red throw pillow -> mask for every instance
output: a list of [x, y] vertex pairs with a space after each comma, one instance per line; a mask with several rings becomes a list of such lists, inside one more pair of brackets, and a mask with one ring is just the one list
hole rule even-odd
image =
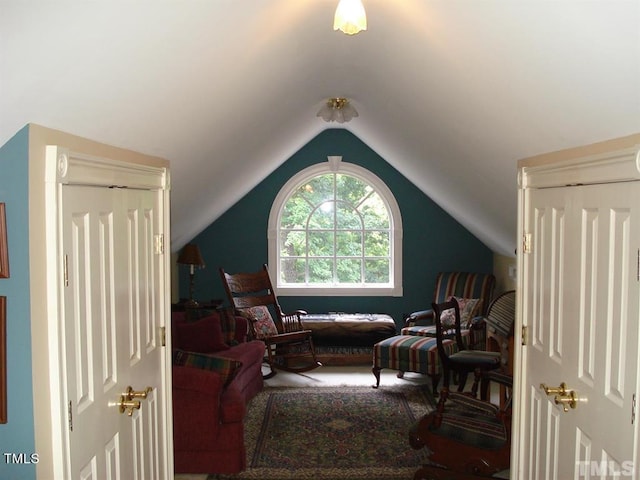
[[200, 353], [210, 353], [229, 349], [229, 346], [225, 343], [218, 314], [214, 314], [203, 318], [194, 322], [181, 322], [175, 326], [176, 336], [174, 348]]

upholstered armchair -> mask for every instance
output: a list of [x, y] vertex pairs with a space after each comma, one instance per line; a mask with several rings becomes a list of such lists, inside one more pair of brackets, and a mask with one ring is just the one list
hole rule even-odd
[[[492, 274], [465, 272], [441, 272], [437, 274], [432, 303], [442, 303], [449, 300], [452, 296], [456, 298], [460, 307], [463, 337], [469, 348], [484, 350], [486, 345], [486, 332], [483, 317], [487, 313], [495, 286], [496, 279]], [[436, 337], [436, 330], [434, 320], [434, 313], [432, 308], [411, 313], [405, 319], [405, 324], [401, 331], [401, 335], [411, 335]]]

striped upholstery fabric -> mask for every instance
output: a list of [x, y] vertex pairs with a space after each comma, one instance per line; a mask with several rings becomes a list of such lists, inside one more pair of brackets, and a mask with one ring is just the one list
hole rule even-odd
[[441, 303], [446, 301], [452, 296], [464, 298], [477, 298], [481, 300], [477, 310], [481, 315], [485, 315], [487, 311], [495, 285], [495, 277], [491, 274], [463, 272], [440, 272], [437, 276], [433, 303]]
[[432, 426], [431, 430], [433, 434], [440, 436], [482, 449], [487, 450], [500, 448], [506, 443], [508, 438], [505, 426], [498, 416], [491, 416], [463, 408], [457, 408], [448, 408], [442, 415], [442, 424], [437, 428]]
[[[436, 338], [436, 325], [428, 326], [423, 326], [417, 325], [415, 326], [402, 328], [401, 333], [402, 335], [423, 336]], [[465, 328], [461, 329], [461, 335], [466, 348], [470, 348], [469, 344], [470, 330]]]
[[[441, 365], [437, 349], [437, 342], [435, 337], [427, 337], [404, 335], [398, 335], [384, 340], [374, 345], [373, 358], [373, 366], [381, 369], [386, 368], [407, 372], [421, 373], [433, 376], [441, 374]], [[454, 341], [445, 339], [444, 344], [448, 353], [454, 353], [458, 350]]]
[[[496, 280], [493, 274], [464, 272], [441, 272], [437, 274], [433, 300], [434, 303], [442, 303], [449, 300], [452, 295], [461, 298], [479, 298], [479, 303], [475, 310], [477, 315], [472, 321], [473, 327], [471, 332], [463, 328], [462, 335], [471, 335], [465, 338], [465, 342], [470, 349], [485, 349], [486, 339], [485, 329], [482, 324], [483, 318], [486, 314], [489, 307]], [[401, 330], [402, 335], [435, 336], [435, 328], [433, 321], [433, 313], [430, 309], [412, 313], [407, 319], [407, 324]]]

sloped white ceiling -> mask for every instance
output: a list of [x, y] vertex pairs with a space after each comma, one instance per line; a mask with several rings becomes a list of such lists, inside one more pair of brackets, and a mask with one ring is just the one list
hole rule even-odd
[[351, 38], [331, 29], [336, 0], [224, 0], [99, 2], [73, 1], [26, 2], [11, 0], [0, 3], [0, 145], [30, 122], [171, 160], [172, 172], [172, 215], [173, 249], [179, 249], [304, 144], [329, 125], [315, 116], [326, 97], [347, 96], [361, 115], [345, 125], [496, 252], [512, 256], [516, 243], [516, 161], [523, 157], [640, 132], [640, 1], [518, 0], [364, 0], [370, 29]]

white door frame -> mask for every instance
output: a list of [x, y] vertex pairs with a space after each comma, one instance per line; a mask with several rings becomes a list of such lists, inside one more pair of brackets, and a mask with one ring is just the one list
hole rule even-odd
[[[517, 268], [518, 275], [517, 282], [514, 360], [514, 393], [511, 466], [511, 478], [525, 478], [526, 472], [522, 471], [525, 456], [532, 452], [524, 451], [524, 429], [528, 412], [524, 411], [527, 380], [527, 366], [522, 342], [523, 330], [523, 297], [527, 284], [524, 257], [524, 246], [525, 236], [524, 225], [528, 199], [527, 190], [535, 188], [558, 187], [580, 184], [596, 184], [632, 181], [640, 180], [640, 146], [635, 135], [625, 146], [616, 141], [610, 141], [613, 148], [607, 149], [608, 142], [594, 145], [592, 151], [597, 153], [589, 154], [589, 148], [579, 148], [519, 161], [518, 178]], [[640, 362], [640, 352], [632, 361]]]
[[[65, 381], [64, 344], [61, 326], [64, 319], [63, 306], [59, 300], [64, 283], [64, 268], [60, 252], [61, 240], [59, 234], [59, 210], [62, 185], [114, 186], [156, 190], [162, 195], [163, 212], [162, 217], [164, 237], [164, 263], [161, 283], [162, 287], [162, 306], [160, 325], [169, 326], [170, 310], [170, 301], [169, 222], [169, 168], [145, 165], [73, 152], [58, 146], [47, 146], [45, 157], [45, 186], [44, 190], [45, 220], [45, 241], [46, 299], [45, 309], [48, 331], [48, 373], [50, 396], [52, 473], [54, 479], [69, 479], [68, 416], [63, 400], [66, 389]], [[171, 383], [171, 359], [167, 352], [164, 358], [162, 374], [165, 380], [164, 397], [160, 403], [166, 407], [163, 413], [165, 417], [166, 435], [160, 448], [164, 450], [165, 472], [172, 475], [173, 465]], [[170, 352], [170, 335], [166, 335], [167, 343], [165, 351]]]

